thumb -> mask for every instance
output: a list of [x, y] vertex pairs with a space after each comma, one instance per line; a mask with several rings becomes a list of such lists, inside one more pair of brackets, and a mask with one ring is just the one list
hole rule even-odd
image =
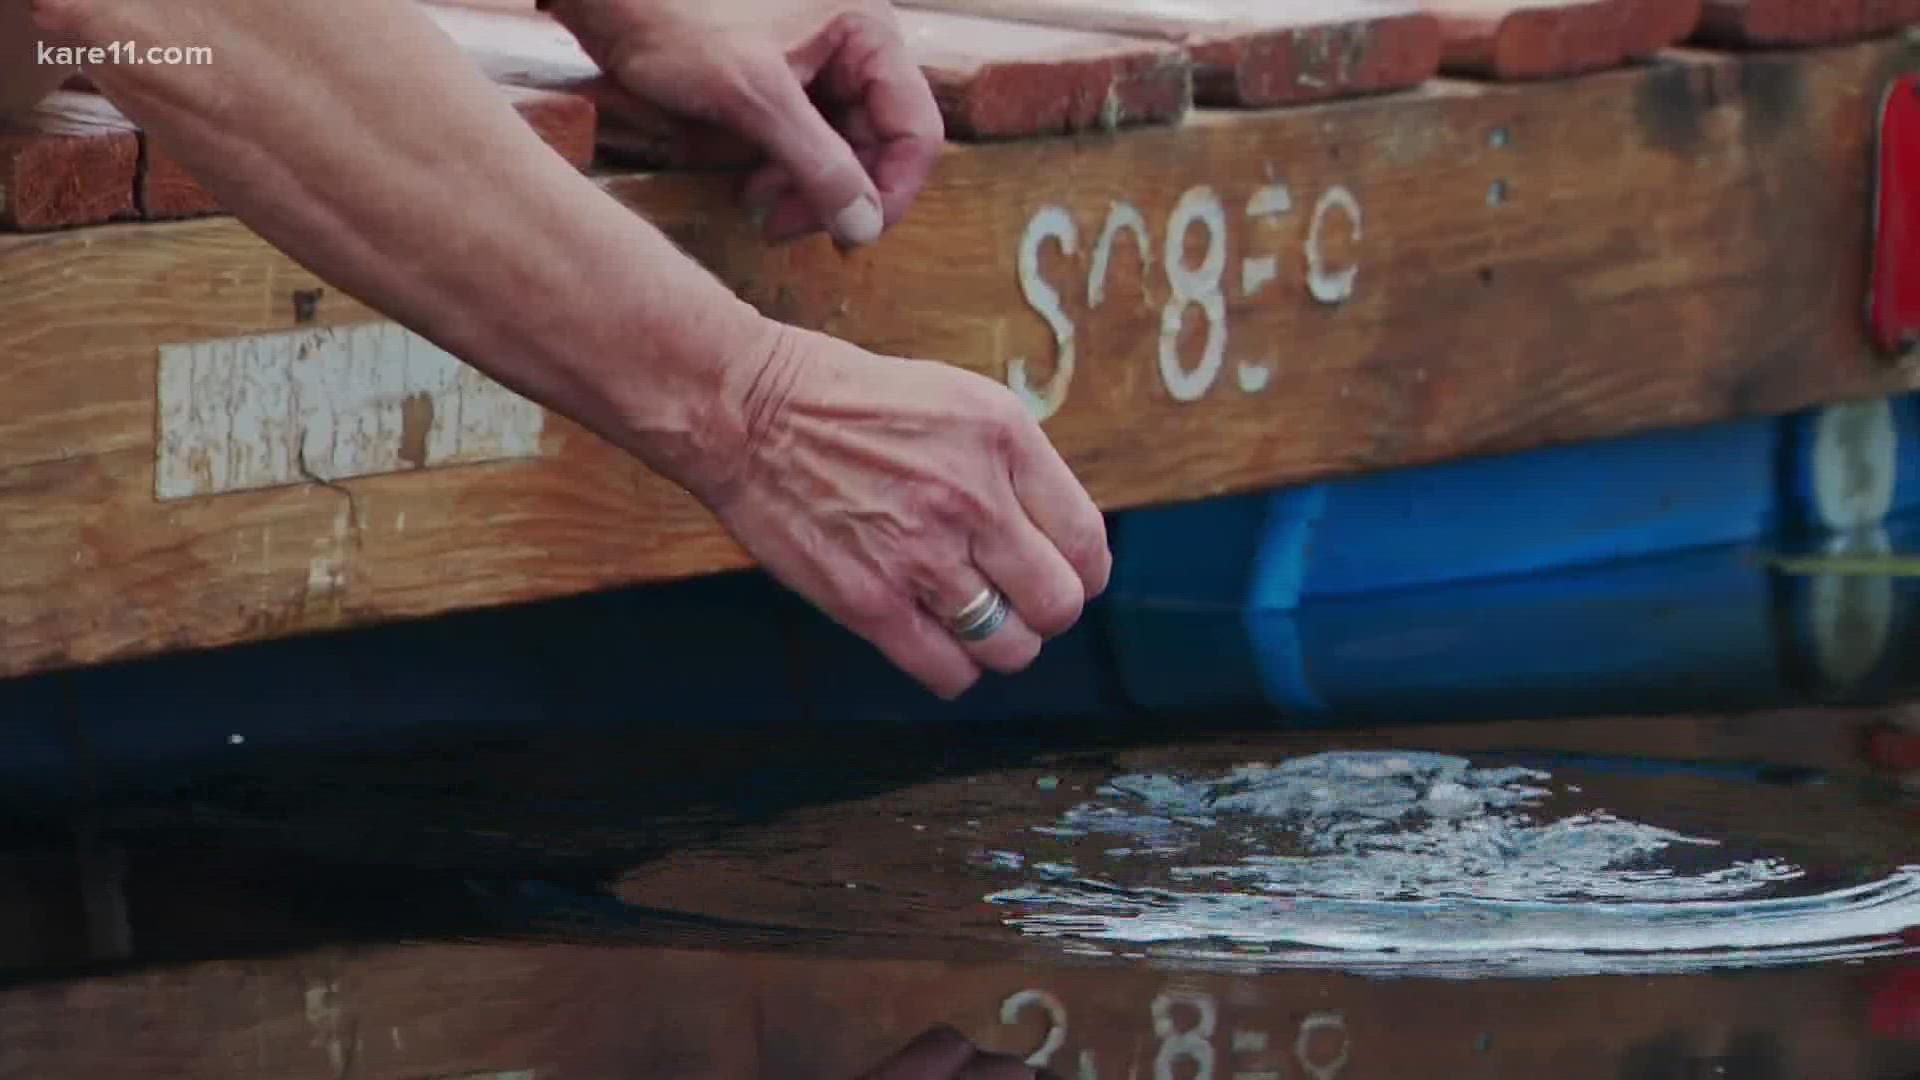
[[724, 121], [755, 142], [777, 165], [784, 166], [798, 195], [843, 246], [862, 246], [878, 240], [884, 228], [884, 217], [878, 191], [849, 141], [826, 120], [784, 60], [772, 58], [746, 67], [738, 76], [744, 85], [727, 94], [719, 109]]

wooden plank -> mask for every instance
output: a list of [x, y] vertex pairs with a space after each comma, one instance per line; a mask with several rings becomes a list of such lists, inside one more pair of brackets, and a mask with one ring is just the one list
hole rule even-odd
[[[521, 117], [552, 148], [574, 166], [585, 169], [593, 161], [596, 119], [594, 102], [579, 94], [504, 85], [502, 90]], [[141, 212], [149, 220], [168, 220], [223, 212], [216, 198], [186, 171], [165, 148], [149, 140], [139, 183]]]
[[[954, 1027], [983, 1048], [1026, 1058], [1058, 1040], [1045, 1059], [1056, 1074], [1100, 1079], [1153, 1075], [1157, 1059], [1198, 1072], [1179, 1051], [1205, 1047], [1217, 1076], [1550, 1076], [1560, 1080], [1710, 1076], [1900, 1077], [1919, 1064], [1914, 1043], [1872, 1038], [1866, 1027], [1876, 982], [1895, 968], [1832, 966], [1720, 978], [1377, 980], [1310, 972], [1238, 975], [1092, 963], [837, 958], [806, 949], [788, 953], [503, 942], [314, 950], [254, 960], [163, 966], [132, 973], [12, 988], [0, 993], [0, 1076], [51, 1080], [137, 1075], [194, 1080], [455, 1080], [605, 1080], [610, 1077], [835, 1080], [863, 1075], [936, 1023]], [[1171, 1041], [1208, 1020], [1212, 1036]]]
[[[1102, 506], [1121, 509], [1360, 471], [1789, 409], [1920, 385], [1867, 346], [1864, 317], [1870, 118], [1904, 47], [1876, 41], [1804, 54], [1678, 54], [1672, 62], [1573, 80], [1480, 88], [1445, 84], [1415, 95], [1262, 112], [1194, 114], [1184, 125], [1101, 138], [950, 147], [915, 211], [876, 248], [844, 255], [822, 238], [769, 250], [729, 192], [698, 176], [612, 177], [604, 182], [768, 313], [887, 353], [942, 358], [1018, 387]], [[9, 673], [711, 572], [744, 564], [743, 554], [685, 494], [569, 424], [549, 416], [535, 461], [427, 470], [156, 503], [157, 361], [160, 347], [378, 320], [372, 312], [330, 291], [233, 221], [211, 220], [0, 241], [0, 532], [0, 671]]]
[[1443, 70], [1458, 74], [1506, 80], [1553, 78], [1600, 70], [1620, 65], [1633, 49], [1659, 38], [1661, 20], [1655, 8], [1635, 0], [1425, 0], [1427, 8], [1440, 19], [1444, 41]]
[[1212, 0], [1169, 4], [1166, 0], [908, 0], [905, 6], [986, 15], [996, 18], [1163, 39], [1185, 47], [1193, 59], [1196, 101], [1213, 105], [1266, 106], [1362, 95], [1414, 86], [1438, 73], [1440, 28], [1413, 3], [1397, 0]]
[[0, 125], [0, 227], [23, 231], [47, 230], [100, 223], [136, 214], [134, 178], [140, 154], [139, 137], [130, 124], [105, 102], [91, 95], [60, 90], [30, 114]]

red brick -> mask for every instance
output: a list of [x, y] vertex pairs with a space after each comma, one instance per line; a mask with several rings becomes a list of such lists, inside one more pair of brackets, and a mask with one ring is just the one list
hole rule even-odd
[[1626, 56], [1634, 58], [1648, 57], [1664, 49], [1680, 44], [1693, 36], [1699, 28], [1702, 16], [1702, 0], [1631, 0], [1631, 10], [1627, 20]]
[[108, 103], [97, 96], [61, 90], [31, 113], [0, 127], [0, 226], [23, 232], [94, 224], [136, 216], [135, 179], [140, 153], [138, 132]]
[[1263, 106], [1337, 98], [1405, 88], [1425, 81], [1439, 71], [1439, 25], [1410, 0], [1298, 0], [1284, 5], [1268, 0], [1022, 0], [903, 0], [904, 5], [1093, 31], [1155, 38], [1185, 47], [1194, 62], [1195, 100], [1208, 105]]
[[1847, 40], [1868, 33], [1867, 14], [1868, 0], [1705, 0], [1699, 39], [1712, 44], [1764, 46], [1769, 45], [1802, 45]]
[[1427, 8], [1440, 19], [1444, 43], [1444, 69], [1452, 73], [1506, 80], [1537, 79], [1572, 75], [1619, 66], [1627, 59], [1639, 0], [1424, 0]]
[[907, 42], [936, 94], [950, 135], [968, 138], [998, 138], [1104, 129], [1175, 119], [1184, 113], [1191, 99], [1190, 71], [1184, 52], [1174, 45], [1101, 33], [1001, 21], [933, 11], [901, 12]]
[[1872, 34], [1883, 33], [1907, 26], [1920, 25], [1920, 0], [1866, 0], [1862, 21], [1865, 31]]
[[[594, 103], [580, 95], [509, 86], [501, 88], [519, 114], [548, 145], [574, 166], [583, 168], [592, 162], [596, 124]], [[140, 209], [145, 217], [152, 220], [174, 219], [222, 213], [222, 208], [215, 196], [191, 176], [186, 169], [158, 144], [149, 139], [144, 166], [139, 179]]]

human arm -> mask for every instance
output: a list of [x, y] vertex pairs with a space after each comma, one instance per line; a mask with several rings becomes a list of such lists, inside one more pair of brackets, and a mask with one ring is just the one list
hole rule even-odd
[[[219, 0], [34, 0], [41, 29], [89, 42], [208, 48], [209, 66], [99, 65], [89, 76], [240, 219], [311, 270], [515, 389], [582, 424], [694, 493], [771, 573], [869, 640], [939, 694], [958, 694], [986, 668], [1010, 670], [1030, 662], [1043, 635], [1063, 630], [1106, 577], [1104, 531], [1089, 499], [1006, 388], [943, 364], [894, 360], [764, 319], [649, 226], [548, 150], [422, 12], [399, 0], [254, 0], [242, 5]], [[982, 571], [1014, 597], [1021, 619], [986, 644], [961, 647], [926, 609], [958, 608]]]
[[39, 46], [50, 39], [33, 24], [28, 6], [24, 3], [0, 3], [0, 117], [15, 116], [33, 107], [59, 86], [73, 72], [70, 68], [39, 63]]

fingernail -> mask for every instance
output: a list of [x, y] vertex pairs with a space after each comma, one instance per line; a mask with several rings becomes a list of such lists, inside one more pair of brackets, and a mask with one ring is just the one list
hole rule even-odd
[[842, 243], [852, 246], [861, 246], [873, 243], [878, 240], [883, 229], [883, 217], [876, 201], [870, 196], [863, 194], [835, 215], [832, 224], [835, 235]]

